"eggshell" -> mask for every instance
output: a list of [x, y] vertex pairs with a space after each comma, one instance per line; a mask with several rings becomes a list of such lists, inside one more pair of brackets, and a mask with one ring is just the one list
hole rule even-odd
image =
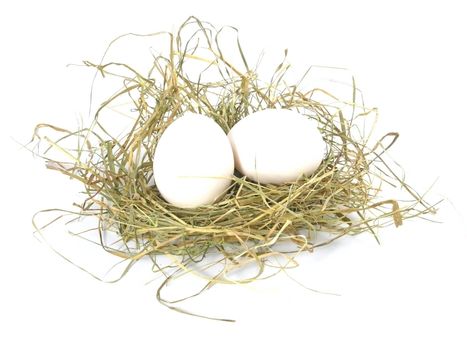
[[157, 187], [163, 198], [168, 202], [178, 207], [187, 208], [192, 208], [213, 203], [218, 200], [230, 184], [234, 170], [234, 163], [232, 151], [228, 138], [219, 125], [209, 117], [193, 113], [186, 113], [170, 124], [164, 132], [157, 144], [153, 160], [154, 179]]
[[295, 181], [303, 175], [311, 175], [319, 166], [326, 152], [326, 145], [318, 128], [317, 122], [310, 118], [297, 112], [284, 109], [265, 109], [251, 114], [240, 120], [231, 130], [228, 135], [233, 150], [236, 169], [255, 182], [278, 184]]

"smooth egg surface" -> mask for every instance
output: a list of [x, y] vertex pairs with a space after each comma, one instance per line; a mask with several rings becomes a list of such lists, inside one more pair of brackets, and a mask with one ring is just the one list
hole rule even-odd
[[204, 115], [187, 112], [169, 125], [162, 135], [156, 147], [153, 161], [154, 179], [159, 192], [166, 201], [178, 207], [185, 208], [192, 208], [213, 203], [221, 197], [230, 184], [233, 176], [234, 168], [234, 161], [231, 147], [227, 136], [219, 125], [212, 119]]
[[284, 109], [265, 109], [246, 116], [233, 126], [228, 135], [234, 155], [236, 169], [251, 180], [261, 183], [281, 184], [295, 181], [303, 175], [308, 176], [315, 172], [321, 163], [326, 151], [326, 145], [319, 130], [316, 121], [295, 111]]

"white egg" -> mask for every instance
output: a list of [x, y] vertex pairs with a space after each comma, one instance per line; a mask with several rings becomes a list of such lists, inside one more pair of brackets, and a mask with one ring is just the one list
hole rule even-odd
[[153, 162], [154, 177], [157, 188], [166, 201], [178, 207], [187, 208], [192, 208], [213, 203], [221, 197], [230, 184], [233, 176], [234, 168], [234, 163], [232, 151], [228, 138], [219, 125], [209, 117], [193, 113], [186, 113], [170, 124], [162, 135], [156, 147]]
[[317, 122], [306, 116], [294, 111], [283, 109], [265, 109], [251, 114], [240, 120], [231, 130], [228, 135], [234, 154], [236, 168], [244, 175], [256, 182], [278, 184], [295, 181], [304, 174], [308, 176], [315, 172], [321, 163], [326, 151], [326, 145], [318, 128]]

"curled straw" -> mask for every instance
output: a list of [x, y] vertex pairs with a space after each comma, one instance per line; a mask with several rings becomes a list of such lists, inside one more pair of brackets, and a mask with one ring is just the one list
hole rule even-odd
[[[104, 78], [112, 76], [121, 79], [121, 89], [99, 107], [90, 126], [72, 132], [46, 124], [38, 125], [33, 136], [48, 143], [48, 149], [41, 154], [50, 168], [83, 183], [85, 198], [77, 212], [64, 212], [59, 215], [97, 218], [96, 236], [105, 250], [130, 262], [129, 267], [144, 257], [150, 257], [154, 263], [154, 269], [167, 275], [157, 293], [158, 300], [172, 309], [192, 314], [176, 306], [174, 301], [164, 300], [160, 290], [171, 280], [187, 273], [195, 273], [208, 280], [204, 289], [216, 283], [246, 283], [260, 278], [275, 256], [286, 262], [275, 267], [279, 270], [296, 266], [296, 254], [328, 244], [345, 235], [369, 232], [375, 235], [378, 228], [390, 224], [401, 225], [403, 221], [435, 210], [392, 170], [384, 154], [397, 139], [398, 133], [388, 133], [372, 147], [368, 146], [369, 135], [361, 135], [358, 126], [361, 121], [376, 115], [377, 111], [357, 104], [355, 83], [353, 86], [353, 101], [343, 102], [321, 89], [302, 91], [298, 85], [287, 85], [283, 79], [289, 67], [283, 60], [268, 81], [260, 80], [255, 67], [250, 69], [237, 37], [236, 47], [243, 66], [236, 68], [223, 53], [220, 44], [222, 32], [236, 28], [229, 27], [218, 29], [191, 16], [175, 34], [158, 32], [153, 36], [167, 36], [169, 49], [168, 55], [154, 55], [154, 62], [149, 72], [143, 74], [123, 63], [102, 61], [97, 64], [85, 62]], [[213, 118], [226, 132], [243, 117], [257, 110], [277, 107], [293, 109], [318, 121], [320, 130], [328, 145], [328, 153], [316, 173], [299, 181], [282, 185], [262, 185], [236, 175], [225, 196], [215, 204], [194, 209], [183, 209], [172, 206], [163, 200], [155, 187], [150, 185], [152, 176], [152, 155], [160, 135], [171, 122], [186, 111], [201, 113]], [[103, 110], [129, 98], [137, 115], [128, 133], [118, 136], [109, 131], [100, 116]], [[398, 187], [411, 197], [402, 205], [394, 199], [380, 199], [379, 194], [383, 183]], [[218, 79], [205, 80], [202, 74], [193, 81], [185, 70], [186, 63], [192, 61], [205, 64], [205, 72], [216, 72]], [[231, 279], [232, 271], [253, 263], [258, 267], [254, 277], [237, 280]], [[206, 254], [217, 253], [220, 258], [205, 268], [198, 268]], [[42, 129], [51, 129], [63, 136], [54, 140], [40, 135]], [[120, 237], [117, 243], [107, 244], [105, 237], [111, 231]], [[60, 151], [65, 159], [53, 159], [48, 156], [51, 149]], [[213, 277], [205, 271], [213, 265], [222, 266]], [[321, 232], [329, 233], [328, 239], [319, 241], [316, 236]], [[73, 138], [78, 146], [71, 148], [64, 146]], [[164, 267], [159, 259], [164, 255], [170, 262]], [[173, 268], [171, 275], [165, 273], [167, 265]], [[287, 250], [278, 243], [289, 242]], [[33, 220], [37, 231], [44, 229]], [[345, 108], [350, 108], [349, 116], [344, 116]], [[319, 102], [320, 98], [332, 102]]]

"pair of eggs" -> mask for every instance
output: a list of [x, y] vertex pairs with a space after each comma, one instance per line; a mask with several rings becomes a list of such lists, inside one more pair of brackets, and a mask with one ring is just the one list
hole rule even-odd
[[170, 124], [161, 136], [156, 148], [153, 160], [154, 179], [159, 192], [166, 201], [180, 208], [192, 208], [213, 203], [220, 199], [231, 184], [235, 168], [250, 179], [263, 184], [279, 184], [296, 181], [300, 176], [313, 174], [322, 161], [326, 146], [315, 121], [297, 112], [284, 109], [265, 109], [251, 114], [240, 120], [226, 135], [222, 129], [213, 119], [200, 114], [186, 113]]

